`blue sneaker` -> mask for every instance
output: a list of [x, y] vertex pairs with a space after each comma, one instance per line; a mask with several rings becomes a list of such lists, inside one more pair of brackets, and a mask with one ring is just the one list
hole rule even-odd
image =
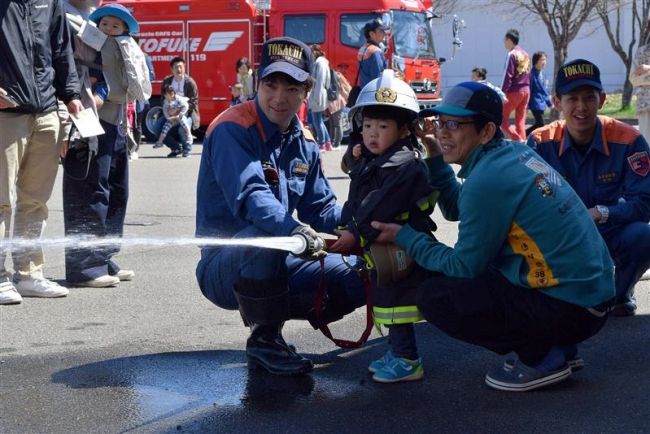
[[370, 363], [368, 367], [369, 372], [374, 373], [381, 369], [383, 369], [390, 361], [394, 359], [394, 356], [393, 356], [391, 351], [389, 350], [382, 356], [378, 359]]
[[486, 375], [485, 380], [486, 384], [490, 387], [498, 390], [516, 392], [520, 392], [533, 390], [563, 381], [571, 375], [572, 371], [568, 364], [565, 364], [556, 369], [547, 371], [536, 369], [528, 366], [517, 360], [514, 364], [511, 369], [506, 369], [504, 365], [491, 371]]
[[376, 371], [372, 378], [374, 381], [382, 383], [390, 383], [421, 380], [423, 378], [424, 374], [421, 358], [414, 360], [410, 360], [403, 358], [393, 358], [387, 362], [383, 368]]

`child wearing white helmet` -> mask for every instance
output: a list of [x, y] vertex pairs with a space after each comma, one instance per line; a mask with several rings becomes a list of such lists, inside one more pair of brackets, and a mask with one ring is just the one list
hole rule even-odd
[[378, 232], [370, 226], [372, 220], [408, 223], [417, 230], [432, 235], [435, 225], [429, 216], [433, 210], [438, 193], [428, 185], [426, 170], [414, 148], [415, 140], [411, 127], [419, 111], [417, 99], [412, 89], [404, 82], [396, 78], [392, 70], [385, 70], [380, 77], [370, 82], [361, 90], [355, 106], [350, 111], [350, 120], [360, 125], [363, 142], [362, 155], [350, 174], [351, 180], [349, 195], [342, 212], [341, 221], [342, 229], [337, 231], [340, 237], [330, 248], [329, 252], [349, 252], [358, 247], [363, 248], [366, 259], [372, 268], [373, 312], [375, 324], [388, 327], [390, 348], [385, 355], [370, 364], [369, 371], [373, 373], [373, 380], [385, 383], [420, 380], [424, 373], [421, 360], [418, 354], [413, 324], [422, 319], [415, 304], [415, 290], [425, 276], [425, 271], [414, 263], [395, 244], [374, 243]]

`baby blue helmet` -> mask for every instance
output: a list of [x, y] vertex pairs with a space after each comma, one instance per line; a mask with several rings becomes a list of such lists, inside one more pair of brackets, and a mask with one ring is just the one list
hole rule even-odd
[[98, 25], [102, 17], [107, 16], [114, 16], [124, 21], [128, 28], [130, 34], [139, 33], [139, 24], [127, 8], [120, 4], [109, 4], [101, 7], [92, 12], [88, 19]]
[[416, 118], [420, 110], [416, 95], [412, 88], [402, 80], [396, 77], [393, 69], [385, 69], [382, 73], [380, 77], [369, 82], [360, 92], [355, 105], [350, 110], [348, 114], [351, 123], [361, 124], [361, 108], [368, 106], [389, 106], [405, 110], [408, 113], [413, 115], [413, 119]]

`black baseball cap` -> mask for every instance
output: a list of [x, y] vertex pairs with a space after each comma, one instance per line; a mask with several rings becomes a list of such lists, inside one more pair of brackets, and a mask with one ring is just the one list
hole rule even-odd
[[275, 72], [281, 72], [288, 75], [299, 82], [303, 82], [307, 80], [312, 73], [313, 63], [313, 56], [310, 48], [302, 42], [289, 37], [271, 38], [263, 44], [262, 55], [260, 67], [261, 73], [259, 78], [263, 78]]
[[383, 22], [380, 18], [376, 18], [367, 22], [364, 26], [363, 30], [365, 35], [366, 35], [371, 31], [375, 31], [378, 29], [382, 30], [387, 31], [391, 28]]
[[584, 59], [576, 59], [561, 66], [558, 71], [556, 77], [556, 95], [559, 96], [567, 93], [578, 87], [585, 86], [590, 86], [600, 91], [604, 90], [600, 79], [600, 72], [598, 67], [593, 63]]
[[497, 125], [501, 124], [503, 113], [503, 106], [502, 101], [498, 94], [493, 89], [486, 85], [475, 81], [461, 82], [448, 91], [444, 97], [441, 105], [419, 111], [419, 117], [428, 117], [434, 115], [445, 115], [463, 117], [468, 117], [481, 116], [493, 122]]

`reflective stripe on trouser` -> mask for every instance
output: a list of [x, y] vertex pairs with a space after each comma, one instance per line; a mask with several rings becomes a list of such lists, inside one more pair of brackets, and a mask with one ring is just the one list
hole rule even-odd
[[388, 308], [373, 306], [373, 317], [376, 324], [391, 325], [412, 323], [420, 321], [424, 319], [418, 310], [416, 306], [408, 306], [388, 307]]
[[[15, 113], [0, 111], [0, 189], [0, 239], [4, 239], [10, 232], [9, 228], [12, 216], [12, 203], [15, 199], [13, 235], [16, 238], [27, 238], [37, 240], [42, 234], [48, 214], [47, 202], [51, 195], [58, 169], [59, 149], [57, 142], [60, 129], [60, 123], [56, 112], [33, 114]], [[36, 241], [33, 246], [12, 250], [14, 269], [19, 278], [42, 278], [43, 254], [41, 246]], [[11, 277], [5, 268], [6, 250], [0, 250], [0, 279]]]

